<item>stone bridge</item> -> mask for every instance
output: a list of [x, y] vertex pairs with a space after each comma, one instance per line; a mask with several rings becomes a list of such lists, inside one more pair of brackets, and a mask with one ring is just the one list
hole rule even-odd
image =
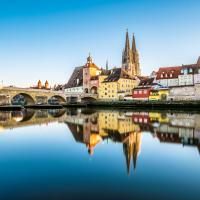
[[18, 95], [22, 95], [25, 99], [27, 103], [27, 105], [32, 105], [39, 104], [42, 98], [43, 100], [43, 104], [47, 104], [50, 99], [54, 97], [54, 98], [58, 99], [57, 100], [60, 104], [65, 103], [66, 103], [66, 96], [63, 91], [58, 91], [39, 89], [26, 88], [8, 87], [3, 87], [5, 88], [0, 88], [0, 95], [5, 95], [7, 96], [9, 100], [9, 104], [12, 104], [12, 99]]

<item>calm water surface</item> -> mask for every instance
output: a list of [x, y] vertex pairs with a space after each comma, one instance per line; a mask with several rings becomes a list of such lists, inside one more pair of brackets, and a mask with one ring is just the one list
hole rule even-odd
[[176, 112], [166, 113], [138, 111], [108, 110], [70, 109], [64, 110], [33, 110], [6, 112], [0, 112], [0, 199], [121, 199], [200, 199], [200, 114], [194, 113], [181, 113]]

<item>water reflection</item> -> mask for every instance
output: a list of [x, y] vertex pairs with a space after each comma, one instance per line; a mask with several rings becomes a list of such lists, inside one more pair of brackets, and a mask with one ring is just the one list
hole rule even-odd
[[200, 151], [200, 114], [194, 113], [181, 113], [173, 112], [175, 113], [157, 112], [145, 112], [106, 110], [82, 109], [61, 109], [59, 110], [28, 110], [8, 112], [0, 112], [0, 131], [4, 131], [6, 129], [12, 129], [20, 127], [35, 125], [47, 124], [54, 122], [65, 123], [68, 127], [77, 143], [82, 143], [86, 146], [89, 156], [95, 154], [95, 147], [99, 145], [105, 141], [115, 143], [120, 143], [122, 147], [128, 175], [131, 170], [136, 170], [137, 164], [137, 160], [140, 154], [143, 134], [147, 133], [147, 132], [152, 134], [153, 138], [157, 139], [162, 143], [167, 143], [182, 144], [183, 146], [188, 145], [195, 147]]

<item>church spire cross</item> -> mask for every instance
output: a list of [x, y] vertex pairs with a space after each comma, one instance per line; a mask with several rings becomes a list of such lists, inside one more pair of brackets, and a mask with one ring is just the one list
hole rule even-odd
[[89, 63], [92, 63], [92, 58], [90, 52], [89, 55], [87, 59], [88, 64]]

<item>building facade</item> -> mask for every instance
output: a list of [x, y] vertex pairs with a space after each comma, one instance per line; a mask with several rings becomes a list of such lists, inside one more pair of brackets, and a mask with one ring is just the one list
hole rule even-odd
[[150, 91], [151, 91], [154, 79], [155, 78], [145, 78], [142, 80], [140, 80], [140, 82], [138, 86], [139, 87], [135, 87], [132, 92], [132, 99], [135, 100], [147, 100], [149, 99]]
[[164, 86], [169, 87], [178, 86], [179, 84], [179, 76], [181, 73], [181, 67], [177, 66], [178, 67], [165, 67], [159, 68], [159, 69], [156, 75], [156, 82]]
[[150, 101], [154, 101], [163, 100], [163, 101], [167, 100], [169, 93], [169, 89], [167, 88], [161, 88], [157, 89], [152, 89], [150, 92], [149, 99]]
[[85, 93], [89, 93], [96, 94], [98, 93], [98, 88], [99, 84], [98, 77], [100, 75], [101, 71], [101, 69], [95, 65], [92, 61], [92, 57], [89, 55], [88, 59], [87, 57], [87, 62], [83, 69], [83, 89]]
[[183, 86], [188, 86], [200, 83], [200, 58], [199, 58], [196, 64], [185, 65], [173, 67], [161, 67], [156, 74], [156, 82], [161, 84], [162, 85], [170, 87]]
[[138, 85], [139, 84], [139, 80], [136, 78], [131, 77], [128, 73], [121, 68], [115, 68], [111, 70], [107, 73], [108, 74], [102, 73], [99, 77], [99, 93], [98, 98], [101, 100], [123, 100], [125, 96], [133, 95], [132, 94], [132, 89]]

